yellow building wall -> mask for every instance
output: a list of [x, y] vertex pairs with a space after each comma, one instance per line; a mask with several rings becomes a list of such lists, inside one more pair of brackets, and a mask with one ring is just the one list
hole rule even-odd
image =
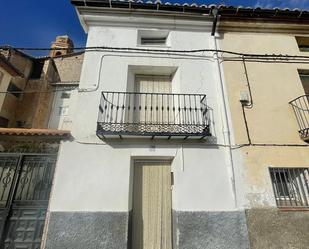
[[[245, 146], [238, 149], [242, 151], [244, 159], [244, 178], [246, 183], [245, 190], [248, 207], [267, 206], [274, 206], [275, 202], [268, 167], [309, 167], [309, 147], [299, 147], [290, 145], [305, 145], [306, 143], [301, 140], [298, 133], [298, 125], [292, 108], [288, 102], [305, 93], [298, 74], [298, 69], [309, 69], [309, 64], [274, 63], [246, 62], [247, 70], [253, 98], [253, 108], [245, 108], [250, 136], [253, 144], [277, 144], [282, 146]], [[309, 53], [299, 52], [295, 36], [291, 34], [265, 33], [223, 32], [217, 41], [220, 49], [234, 51], [242, 53], [303, 55], [309, 56]], [[234, 134], [236, 144], [247, 144], [248, 140], [240, 99], [240, 91], [248, 91], [247, 82], [243, 62], [226, 61], [222, 63]]]

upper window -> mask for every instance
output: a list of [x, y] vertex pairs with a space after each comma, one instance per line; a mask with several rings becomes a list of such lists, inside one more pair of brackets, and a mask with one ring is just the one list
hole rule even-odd
[[59, 109], [59, 116], [67, 116], [68, 115], [69, 107], [70, 106], [60, 106]]
[[14, 84], [15, 83], [10, 82], [9, 86], [8, 87], [7, 91], [13, 95], [18, 98], [19, 96], [20, 98], [20, 96], [22, 92], [23, 91]]
[[300, 51], [303, 52], [309, 52], [309, 37], [296, 37], [296, 40]]
[[169, 32], [167, 31], [148, 30], [139, 30], [138, 33], [138, 45], [147, 46], [167, 46]]
[[305, 93], [305, 94], [309, 94], [309, 70], [298, 70], [300, 79], [302, 83]]
[[278, 207], [309, 208], [309, 168], [270, 168], [270, 174], [277, 205]]

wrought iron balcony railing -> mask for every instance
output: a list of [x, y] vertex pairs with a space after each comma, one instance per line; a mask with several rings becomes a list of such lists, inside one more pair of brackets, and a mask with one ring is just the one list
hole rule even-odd
[[293, 108], [299, 127], [299, 133], [302, 139], [306, 141], [309, 141], [309, 95], [303, 95], [291, 101], [290, 103]]
[[203, 138], [210, 135], [209, 130], [209, 126], [208, 109], [206, 103], [206, 95], [200, 94], [181, 94], [159, 93], [116, 92], [102, 92], [97, 128], [97, 135], [100, 137], [119, 136], [121, 138], [127, 136], [150, 136], [153, 138], [157, 136], [165, 136], [170, 138], [174, 136], [188, 138], [193, 136]]

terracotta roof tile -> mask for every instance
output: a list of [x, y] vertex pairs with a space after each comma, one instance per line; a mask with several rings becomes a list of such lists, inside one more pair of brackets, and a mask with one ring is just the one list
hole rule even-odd
[[66, 130], [48, 129], [34, 129], [14, 128], [0, 128], [0, 137], [1, 135], [24, 136], [45, 136], [64, 137], [70, 137], [70, 131]]
[[187, 13], [206, 13], [211, 14], [211, 10], [215, 8], [218, 9], [219, 15], [231, 18], [235, 17], [258, 18], [272, 18], [276, 19], [283, 18], [291, 18], [299, 21], [300, 19], [308, 21], [309, 17], [309, 9], [302, 10], [294, 8], [266, 8], [260, 7], [236, 6], [220, 4], [206, 4], [201, 2], [199, 3], [192, 2], [186, 3], [187, 2], [181, 3], [156, 0], [112, 0], [110, 1], [106, 0], [71, 0], [72, 5], [83, 7], [83, 6], [94, 7], [117, 8], [142, 9], [152, 10], [157, 11], [169, 11]]

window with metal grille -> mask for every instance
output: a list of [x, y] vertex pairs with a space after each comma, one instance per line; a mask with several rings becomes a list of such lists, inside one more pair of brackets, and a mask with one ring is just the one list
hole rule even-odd
[[309, 168], [270, 168], [270, 174], [277, 206], [280, 207], [307, 208], [309, 208]]

